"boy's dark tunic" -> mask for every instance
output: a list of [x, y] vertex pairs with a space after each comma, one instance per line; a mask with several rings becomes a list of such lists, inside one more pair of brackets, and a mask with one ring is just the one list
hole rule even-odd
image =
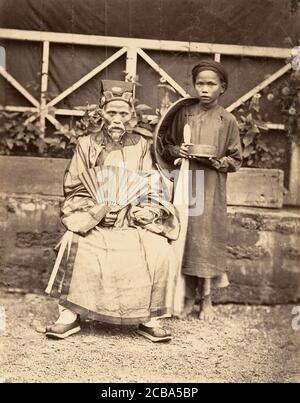
[[183, 140], [183, 128], [187, 122], [191, 128], [191, 143], [212, 145], [217, 147], [216, 157], [220, 162], [217, 169], [208, 166], [194, 159], [190, 161], [190, 170], [204, 170], [204, 213], [200, 216], [190, 216], [189, 220], [183, 264], [183, 274], [194, 276], [202, 278], [214, 278], [218, 277], [226, 272], [227, 219], [226, 198], [226, 186], [227, 172], [234, 172], [241, 166], [242, 154], [238, 126], [234, 116], [218, 105], [206, 110], [198, 103], [184, 107], [176, 115], [165, 142], [165, 159], [175, 160], [174, 146], [181, 144]]

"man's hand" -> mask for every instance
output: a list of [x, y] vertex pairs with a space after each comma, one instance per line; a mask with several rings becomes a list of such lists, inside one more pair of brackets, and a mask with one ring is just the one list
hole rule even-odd
[[105, 216], [102, 220], [101, 223], [102, 226], [106, 226], [109, 227], [114, 225], [117, 219], [119, 211], [120, 211], [121, 207], [119, 206], [112, 206], [110, 210]]
[[102, 226], [106, 226], [109, 227], [114, 225], [117, 219], [118, 215], [119, 214], [112, 212], [108, 212], [105, 217], [102, 219], [101, 224]]
[[155, 219], [157, 215], [152, 211], [151, 211], [145, 207], [138, 211], [134, 212], [134, 220], [138, 223], [144, 225], [151, 223]]

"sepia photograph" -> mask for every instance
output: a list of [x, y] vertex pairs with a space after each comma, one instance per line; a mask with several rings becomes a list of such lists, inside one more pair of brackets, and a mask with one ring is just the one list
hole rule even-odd
[[200, 398], [200, 383], [300, 383], [300, 0], [0, 0], [0, 384], [73, 383], [96, 384], [98, 398], [122, 398], [128, 400], [143, 398]]

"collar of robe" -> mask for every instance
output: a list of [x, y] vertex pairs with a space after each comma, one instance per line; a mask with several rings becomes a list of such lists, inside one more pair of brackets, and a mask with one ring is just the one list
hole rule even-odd
[[117, 142], [113, 141], [107, 132], [107, 130], [104, 126], [101, 131], [102, 132], [96, 133], [94, 134], [93, 138], [96, 143], [101, 146], [108, 151], [116, 150], [121, 149], [124, 147], [136, 145], [140, 140], [141, 138], [142, 137], [138, 134], [127, 131], [124, 134], [121, 139]]

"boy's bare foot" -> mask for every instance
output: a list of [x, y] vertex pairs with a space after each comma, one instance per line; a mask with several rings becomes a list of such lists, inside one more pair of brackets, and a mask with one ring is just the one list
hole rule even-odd
[[214, 310], [212, 305], [211, 296], [212, 295], [208, 295], [204, 297], [201, 303], [200, 308], [199, 319], [210, 323], [213, 321], [214, 317]]
[[191, 314], [192, 314], [195, 302], [195, 299], [191, 299], [187, 298], [185, 300], [185, 305], [182, 313], [180, 317], [181, 319], [185, 319]]

